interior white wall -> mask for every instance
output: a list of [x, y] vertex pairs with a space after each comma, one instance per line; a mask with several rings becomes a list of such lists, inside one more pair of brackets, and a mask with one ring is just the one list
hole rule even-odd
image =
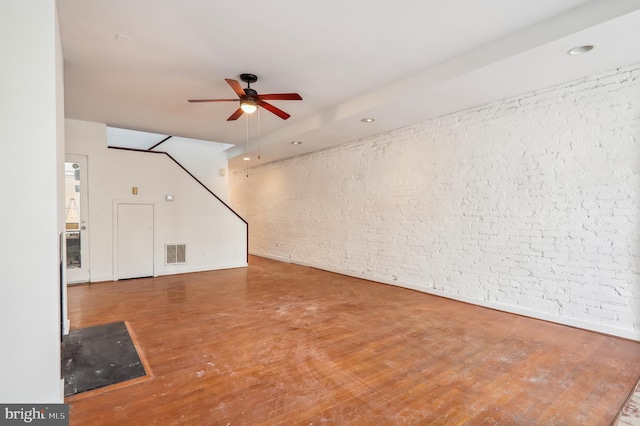
[[[90, 273], [92, 282], [115, 279], [113, 234], [114, 230], [114, 203], [121, 202], [150, 203], [154, 205], [154, 275], [160, 275], [247, 266], [246, 249], [247, 239], [245, 223], [222, 203], [214, 197], [166, 155], [162, 154], [108, 149], [106, 141], [106, 124], [67, 119], [66, 124], [67, 153], [88, 156], [88, 182], [90, 249]], [[187, 243], [188, 263], [183, 265], [165, 265], [163, 256], [165, 243]], [[173, 195], [174, 202], [165, 202], [165, 195]], [[138, 195], [132, 195], [132, 187], [138, 187]]]
[[[59, 33], [59, 24], [56, 13], [56, 41], [55, 45], [56, 53], [56, 126], [57, 148], [56, 152], [57, 174], [57, 186], [58, 204], [57, 208], [58, 218], [58, 232], [62, 237], [64, 246], [66, 226], [66, 181], [64, 169], [65, 161], [65, 128], [64, 105], [64, 64], [61, 40]], [[61, 267], [60, 272], [64, 285], [61, 285], [62, 307], [62, 325], [64, 335], [68, 334], [70, 330], [70, 323], [68, 315], [67, 292], [67, 288], [66, 284], [67, 280], [66, 267], [66, 250], [61, 247], [60, 252]]]
[[[201, 182], [207, 186], [213, 193], [226, 203], [229, 204], [228, 163], [227, 157], [224, 150], [227, 145], [214, 142], [210, 142], [177, 137], [173, 137], [157, 147], [156, 151], [162, 151], [168, 153], [191, 173]], [[222, 176], [220, 170], [225, 170]]]
[[242, 171], [232, 173], [230, 180], [232, 205], [250, 222], [250, 253], [402, 286], [512, 312], [640, 340], [640, 140], [640, 64], [418, 123], [419, 124], [325, 150], [249, 169], [249, 177]]
[[42, 0], [29, 1], [7, 0], [0, 2], [0, 49], [3, 65], [0, 69], [0, 113], [3, 122], [0, 128], [3, 150], [0, 160], [0, 184], [2, 188], [3, 252], [0, 262], [2, 296], [0, 300], [0, 328], [2, 332], [2, 345], [0, 351], [0, 401], [4, 403], [41, 403], [62, 402], [60, 367], [60, 236], [63, 230], [63, 155], [64, 149], [61, 54], [55, 2]]

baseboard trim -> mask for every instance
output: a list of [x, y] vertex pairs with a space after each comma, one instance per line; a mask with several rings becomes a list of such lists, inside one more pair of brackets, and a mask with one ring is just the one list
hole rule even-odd
[[202, 272], [219, 270], [240, 268], [247, 267], [249, 263], [240, 263], [236, 264], [219, 265], [214, 267], [208, 267], [204, 268], [202, 267], [190, 268], [178, 270], [167, 270], [158, 272], [155, 276], [159, 276], [174, 275], [190, 273]]
[[56, 404], [60, 404], [64, 403], [64, 386], [65, 382], [64, 378], [61, 378], [60, 381], [60, 395], [57, 400], [50, 402]]
[[323, 270], [352, 277], [414, 290], [441, 297], [501, 311], [581, 329], [622, 338], [635, 341], [640, 341], [640, 332], [622, 329], [599, 324], [577, 319], [559, 316], [535, 311], [528, 309], [457, 295], [452, 294], [439, 290], [427, 287], [393, 281], [389, 281], [362, 276], [349, 271], [321, 266], [291, 258], [287, 258], [263, 253], [250, 251], [251, 255], [262, 257], [274, 260]]
[[[202, 272], [218, 270], [240, 268], [247, 267], [248, 263], [244, 263], [230, 264], [220, 265], [213, 267], [205, 267], [207, 268], [200, 267], [177, 270], [166, 270], [158, 272], [153, 277], [172, 275], [176, 275], [190, 273]], [[109, 281], [118, 281], [118, 279], [111, 275], [109, 276], [101, 276], [94, 279], [92, 276], [90, 283], [102, 282]], [[77, 283], [80, 284], [87, 284], [86, 282], [84, 283]]]
[[113, 275], [105, 275], [103, 276], [91, 276], [89, 283], [100, 282], [111, 281], [115, 281]]

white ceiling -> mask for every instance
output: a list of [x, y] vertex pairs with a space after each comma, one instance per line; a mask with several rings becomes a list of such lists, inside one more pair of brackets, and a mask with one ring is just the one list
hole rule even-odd
[[[57, 0], [65, 67], [65, 105], [67, 118], [101, 122], [115, 127], [234, 144], [229, 151], [231, 169], [272, 161], [365, 137], [437, 116], [640, 61], [640, 0], [399, 0], [393, 1], [349, 0], [298, 1], [294, 0], [247, 0], [240, 2], [201, 0]], [[293, 116], [285, 121], [264, 110], [231, 123], [225, 120], [239, 106], [233, 102], [190, 104], [188, 98], [235, 98], [224, 78], [238, 79], [241, 73], [256, 73], [260, 79], [252, 87], [260, 93], [299, 92], [304, 101], [271, 101]], [[581, 56], [568, 56], [567, 49], [584, 44], [596, 44], [596, 50]], [[366, 125], [359, 120], [373, 116], [377, 121]], [[130, 41], [117, 41], [117, 34], [129, 36]], [[304, 141], [302, 145], [291, 145], [292, 140]], [[261, 161], [255, 157], [259, 146]]]

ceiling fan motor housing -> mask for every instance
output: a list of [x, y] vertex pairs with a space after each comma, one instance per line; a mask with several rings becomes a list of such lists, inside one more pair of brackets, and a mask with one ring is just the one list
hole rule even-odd
[[250, 88], [250, 83], [255, 83], [258, 79], [257, 75], [244, 73], [240, 75], [241, 80], [247, 83], [247, 88], [244, 89], [245, 94], [247, 99], [251, 99], [256, 96], [257, 96], [258, 92]]
[[244, 91], [247, 97], [250, 98], [254, 97], [258, 95], [257, 91], [254, 90], [250, 88], [245, 88]]

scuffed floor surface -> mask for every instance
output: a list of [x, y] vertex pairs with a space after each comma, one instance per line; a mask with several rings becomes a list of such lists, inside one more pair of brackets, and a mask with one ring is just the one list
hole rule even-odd
[[147, 381], [70, 402], [71, 425], [371, 425], [581, 425], [611, 425], [640, 376], [640, 343], [483, 308], [409, 290], [251, 256], [249, 268], [244, 268], [69, 287], [69, 313], [74, 328], [128, 320], [155, 376]]
[[640, 426], [640, 380], [637, 385], [633, 394], [632, 394], [622, 410], [618, 419], [615, 426]]

